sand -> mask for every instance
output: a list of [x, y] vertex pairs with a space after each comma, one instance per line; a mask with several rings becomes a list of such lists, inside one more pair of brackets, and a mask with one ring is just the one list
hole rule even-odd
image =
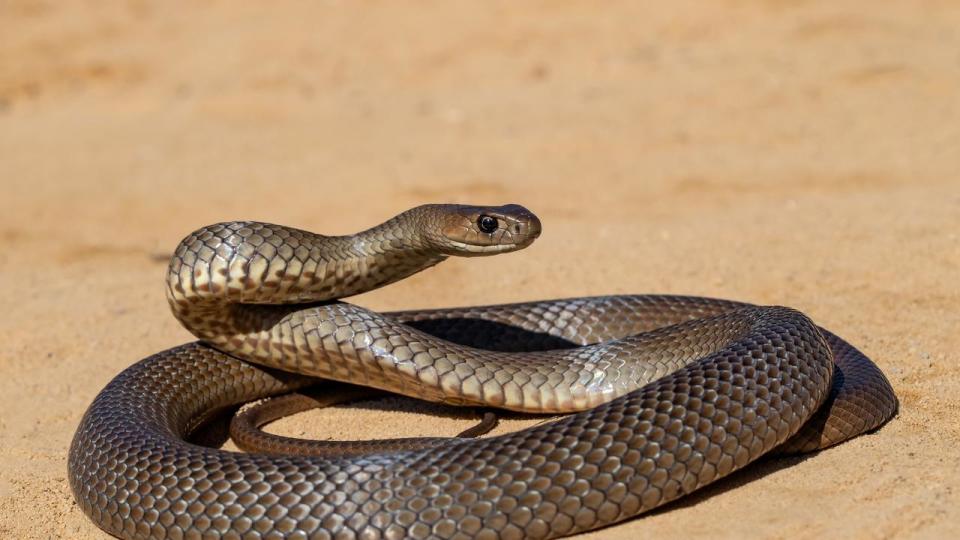
[[[661, 2], [288, 2], [264, 8], [253, 2], [13, 2], [0, 3], [0, 179], [2, 190], [0, 277], [0, 538], [103, 538], [73, 502], [66, 476], [67, 447], [86, 406], [112, 377], [143, 356], [191, 340], [169, 313], [162, 288], [163, 258], [191, 229], [220, 220], [257, 219], [328, 233], [354, 232], [423, 202], [523, 203], [544, 222], [544, 235], [526, 251], [492, 258], [452, 260], [398, 284], [354, 299], [375, 310], [493, 303], [595, 294], [660, 292], [713, 296], [797, 307], [860, 347], [886, 371], [901, 401], [901, 414], [882, 429], [804, 459], [768, 459], [665, 509], [586, 537], [595, 538], [955, 538], [960, 536], [960, 332], [960, 178], [960, 5], [955, 2], [781, 1]], [[397, 399], [298, 415], [274, 425], [274, 431], [301, 436], [448, 435], [471, 423], [470, 417]]]

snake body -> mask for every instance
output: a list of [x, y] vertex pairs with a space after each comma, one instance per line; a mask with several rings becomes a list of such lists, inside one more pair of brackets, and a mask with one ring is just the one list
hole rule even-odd
[[[378, 226], [352, 236], [330, 237], [263, 223], [233, 222], [202, 228], [181, 241], [168, 268], [168, 299], [175, 315], [200, 341], [155, 354], [122, 371], [94, 400], [77, 429], [68, 457], [69, 481], [79, 506], [101, 529], [122, 538], [427, 538], [549, 538], [581, 532], [627, 519], [691, 492], [742, 467], [770, 451], [801, 452], [825, 447], [881, 425], [896, 412], [897, 400], [880, 370], [857, 350], [795, 310], [702, 298], [666, 296], [605, 296], [502, 305], [380, 314], [336, 300], [404, 278], [454, 255], [482, 255], [522, 249], [540, 234], [540, 222], [521, 206], [485, 207], [429, 205], [412, 209]], [[316, 377], [348, 382], [435, 401], [535, 412], [573, 412], [560, 420], [506, 435], [479, 439], [439, 439], [428, 448], [358, 456], [318, 457], [236, 453], [189, 444], [184, 437], [211, 411], [305, 387]]]

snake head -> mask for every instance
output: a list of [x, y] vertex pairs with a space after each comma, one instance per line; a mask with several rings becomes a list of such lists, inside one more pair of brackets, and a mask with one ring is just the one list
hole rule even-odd
[[514, 204], [499, 206], [437, 205], [432, 207], [432, 224], [428, 235], [430, 242], [448, 255], [461, 256], [477, 256], [508, 252], [526, 248], [541, 234], [541, 222], [533, 213], [522, 206]]

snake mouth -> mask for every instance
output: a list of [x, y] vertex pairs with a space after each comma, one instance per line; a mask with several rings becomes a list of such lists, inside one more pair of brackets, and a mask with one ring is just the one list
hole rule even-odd
[[496, 254], [514, 251], [525, 248], [533, 242], [536, 237], [525, 240], [524, 242], [492, 244], [494, 245], [473, 244], [450, 240], [450, 245], [457, 253], [458, 255], [467, 256], [471, 254], [479, 255]]
[[536, 230], [527, 230], [518, 235], [505, 231], [500, 231], [489, 238], [479, 237], [459, 240], [447, 237], [450, 250], [461, 256], [484, 255], [503, 253], [520, 250], [525, 248], [534, 242], [541, 235], [538, 227]]

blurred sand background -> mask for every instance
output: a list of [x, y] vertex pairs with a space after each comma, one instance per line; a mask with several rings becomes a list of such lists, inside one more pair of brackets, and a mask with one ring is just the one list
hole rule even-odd
[[[529, 250], [496, 258], [453, 260], [393, 286], [354, 299], [377, 310], [491, 303], [594, 294], [659, 292], [714, 296], [797, 307], [860, 347], [884, 369], [901, 399], [901, 415], [881, 430], [805, 459], [766, 460], [664, 510], [588, 536], [592, 538], [957, 538], [960, 534], [960, 315], [960, 3], [948, 1], [492, 2], [225, 2], [6, 1], [0, 3], [0, 243], [0, 538], [102, 538], [102, 534], [74, 505], [66, 477], [67, 446], [86, 407], [108, 380], [139, 358], [192, 339], [169, 314], [162, 287], [163, 258], [186, 233], [202, 225], [231, 218], [272, 221], [326, 233], [353, 233], [422, 202], [522, 203], [540, 215], [546, 231]], [[473, 421], [405, 400], [301, 414], [274, 425], [277, 432], [312, 437], [364, 437], [379, 431], [397, 435], [450, 435]]]

